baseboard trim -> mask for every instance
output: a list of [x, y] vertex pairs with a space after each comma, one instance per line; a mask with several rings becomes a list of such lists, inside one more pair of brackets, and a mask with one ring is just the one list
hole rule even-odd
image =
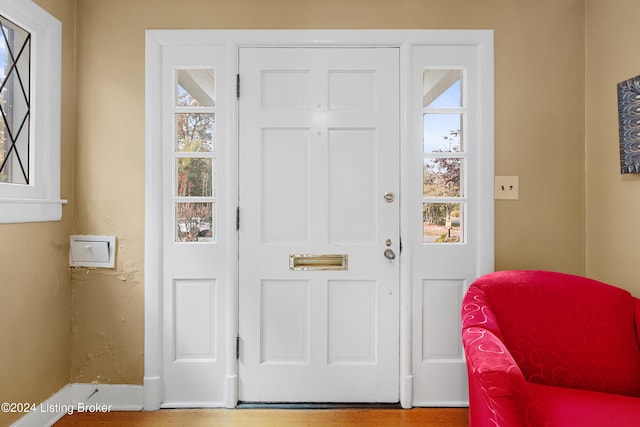
[[143, 408], [144, 395], [142, 385], [103, 384], [71, 384], [71, 400], [77, 409], [79, 404], [92, 405], [111, 406], [111, 411], [141, 411]]
[[143, 407], [143, 387], [139, 385], [97, 384], [69, 384], [37, 406], [35, 410], [30, 412], [11, 425], [11, 427], [50, 427], [65, 415], [75, 412], [100, 412], [123, 411], [141, 411]]
[[207, 401], [203, 402], [191, 401], [186, 402], [182, 401], [173, 402], [169, 401], [163, 403], [159, 409], [182, 409], [205, 408], [225, 408], [225, 402], [215, 402]]
[[71, 397], [71, 387], [67, 385], [45, 401], [39, 404], [36, 408], [19, 419], [10, 426], [12, 427], [24, 427], [51, 426], [66, 414], [72, 412]]
[[152, 411], [159, 410], [161, 406], [162, 400], [162, 384], [161, 380], [159, 376], [145, 376], [143, 380], [144, 387], [144, 399], [143, 397], [144, 409], [146, 411]]
[[413, 407], [427, 407], [427, 408], [431, 407], [452, 408], [460, 408], [469, 407], [469, 401], [419, 401], [417, 402], [413, 402]]
[[226, 397], [225, 408], [232, 409], [236, 407], [238, 402], [238, 375], [227, 375], [226, 380], [226, 394], [225, 392]]
[[408, 375], [406, 376], [402, 376], [400, 380], [400, 402], [403, 409], [409, 409], [413, 407], [413, 375]]

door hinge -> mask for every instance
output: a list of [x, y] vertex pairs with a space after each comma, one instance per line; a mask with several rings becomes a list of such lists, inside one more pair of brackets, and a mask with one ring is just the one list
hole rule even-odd
[[238, 100], [240, 97], [240, 76], [238, 73], [236, 76], [236, 96]]
[[403, 248], [402, 239], [400, 236], [399, 241], [399, 252], [401, 255]]
[[239, 360], [240, 354], [240, 335], [236, 336], [236, 348], [235, 350], [236, 360]]
[[240, 227], [240, 210], [239, 205], [236, 209], [236, 231], [239, 231]]

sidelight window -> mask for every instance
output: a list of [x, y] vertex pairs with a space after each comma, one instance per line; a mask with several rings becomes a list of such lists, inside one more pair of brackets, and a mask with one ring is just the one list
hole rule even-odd
[[464, 72], [460, 69], [426, 69], [423, 73], [423, 243], [464, 243], [464, 214], [466, 202], [465, 183], [466, 157], [466, 113], [464, 91]]
[[174, 134], [174, 171], [175, 238], [176, 242], [213, 242], [216, 237], [216, 185], [215, 178], [216, 148], [215, 69], [177, 69], [175, 73]]

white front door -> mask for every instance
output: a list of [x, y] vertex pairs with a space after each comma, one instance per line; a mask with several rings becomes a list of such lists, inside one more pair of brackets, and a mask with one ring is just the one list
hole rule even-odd
[[399, 398], [399, 83], [399, 48], [240, 48], [239, 61], [241, 92], [239, 103], [239, 197], [240, 201], [239, 254], [239, 292], [240, 378], [239, 395], [240, 401], [285, 402], [397, 402]]

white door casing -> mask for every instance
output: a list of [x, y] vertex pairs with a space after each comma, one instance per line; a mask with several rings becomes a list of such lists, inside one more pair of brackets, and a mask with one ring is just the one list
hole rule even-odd
[[[146, 411], [166, 406], [236, 406], [239, 392], [238, 364], [235, 357], [238, 331], [238, 245], [235, 216], [238, 196], [238, 115], [232, 76], [237, 73], [239, 47], [394, 47], [400, 50], [400, 189], [398, 196], [403, 252], [398, 261], [400, 272], [400, 341], [399, 350], [400, 400], [403, 407], [466, 405], [466, 384], [462, 381], [464, 365], [456, 348], [458, 314], [457, 299], [472, 278], [493, 270], [493, 32], [488, 30], [148, 30], [146, 44], [145, 279], [145, 341], [144, 404]], [[188, 64], [201, 63], [215, 66], [225, 84], [217, 89], [219, 98], [216, 107], [218, 138], [225, 144], [216, 155], [219, 163], [216, 170], [219, 237], [216, 241], [218, 256], [208, 271], [197, 274], [183, 271], [174, 277], [165, 277], [165, 272], [175, 268], [163, 266], [172, 259], [167, 254], [167, 239], [174, 239], [174, 224], [168, 225], [166, 219], [171, 213], [166, 177], [173, 169], [165, 157], [166, 137], [166, 82], [162, 79], [171, 65], [165, 59], [176, 51], [191, 55]], [[422, 133], [419, 68], [432, 67], [463, 68], [468, 82], [468, 100], [465, 109], [469, 146], [466, 176], [466, 244], [439, 246], [443, 254], [464, 260], [455, 264], [456, 274], [449, 262], [433, 254], [438, 247], [423, 244], [421, 237], [421, 180], [423, 156], [420, 152]], [[175, 329], [175, 301], [167, 301], [166, 284], [186, 279], [193, 280], [203, 296], [205, 288], [216, 288], [216, 301], [199, 306], [213, 308], [209, 331], [213, 331], [217, 349], [214, 369], [210, 360], [200, 366], [210, 366], [199, 374], [193, 373], [185, 384], [200, 394], [172, 390], [169, 354], [175, 354], [172, 334]], [[439, 335], [426, 336], [439, 315], [447, 316]], [[458, 58], [468, 55], [464, 62], [440, 55], [443, 50], [455, 51]], [[444, 355], [431, 352], [433, 348], [445, 349]], [[450, 382], [454, 386], [438, 391]]]
[[[384, 193], [399, 194], [399, 53], [397, 48], [244, 48], [240, 50], [240, 215], [240, 399], [244, 401], [293, 402], [398, 402], [399, 313], [399, 263], [384, 256], [385, 251], [399, 253], [399, 201], [385, 201]], [[296, 270], [290, 263], [308, 260], [311, 253], [346, 257], [339, 270]]]

